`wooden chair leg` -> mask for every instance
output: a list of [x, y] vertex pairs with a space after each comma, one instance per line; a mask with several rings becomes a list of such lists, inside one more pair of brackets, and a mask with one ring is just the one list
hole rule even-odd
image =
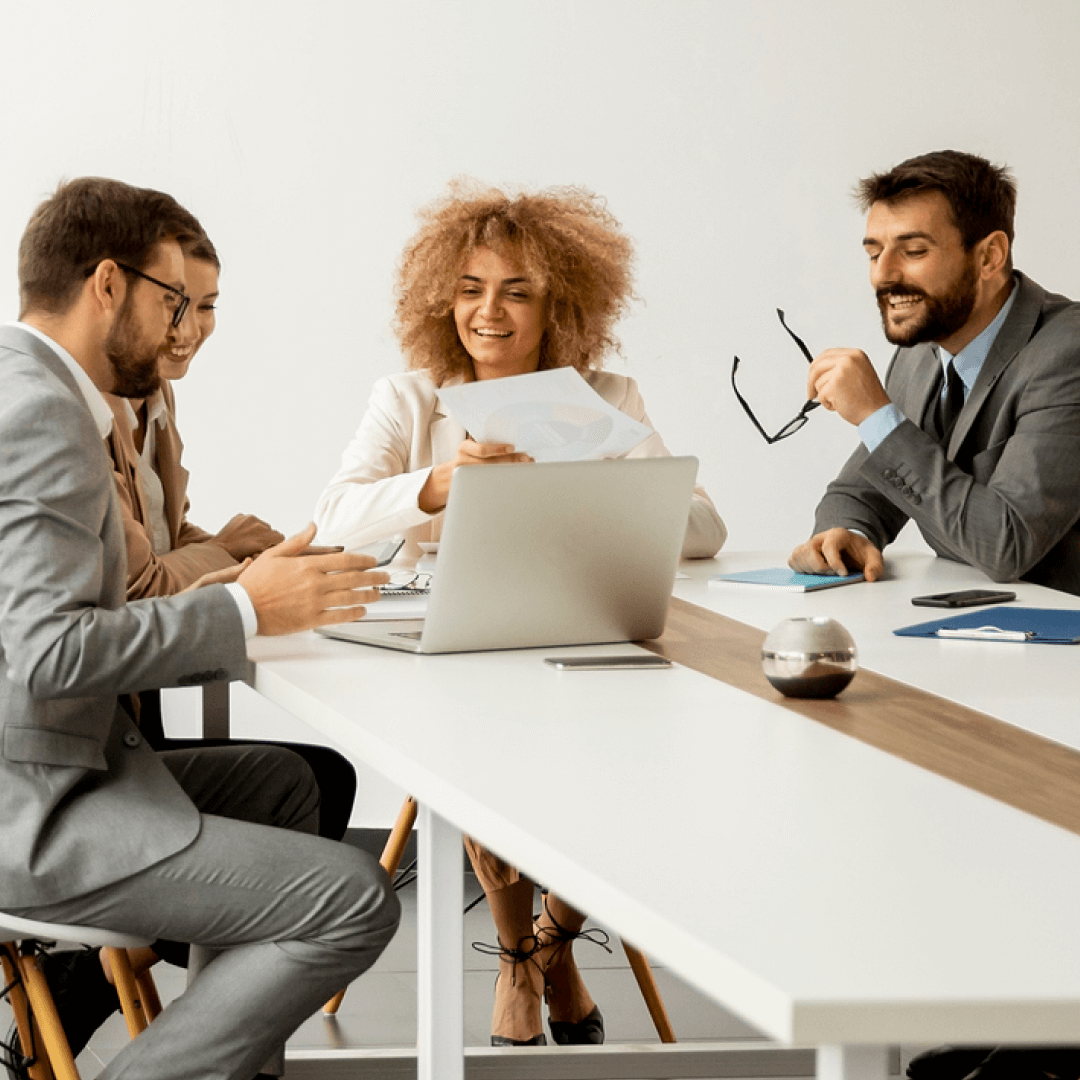
[[150, 969], [135, 976], [138, 985], [147, 1023], [151, 1022], [159, 1016], [162, 1010], [161, 1002]]
[[[58, 1080], [80, 1080], [77, 1068], [45, 978], [38, 965], [38, 956], [20, 953], [18, 960], [19, 970], [32, 1016], [34, 1045], [44, 1047], [44, 1054], [38, 1053], [39, 1065], [44, 1063], [45, 1069], [38, 1072], [38, 1076], [51, 1076]], [[36, 1066], [31, 1068], [30, 1075], [34, 1076]]]
[[667, 1011], [658, 988], [649, 962], [641, 952], [623, 940], [623, 947], [642, 995], [660, 1039], [664, 1043], [676, 1043], [676, 1038]]
[[110, 966], [130, 1038], [134, 1038], [146, 1028], [149, 1022], [139, 986], [130, 963], [127, 950], [114, 948], [108, 950]]
[[[407, 796], [403, 804], [385, 845], [379, 863], [391, 878], [396, 874], [416, 820], [418, 810], [416, 802], [411, 796]], [[323, 1015], [334, 1016], [342, 1004], [345, 993], [344, 988], [323, 1006]]]
[[[33, 1054], [36, 1048], [44, 1048], [40, 1032], [33, 1018], [21, 979], [21, 971], [17, 941], [0, 943], [0, 968], [3, 974], [3, 985], [9, 987], [8, 998], [14, 1015], [20, 1046], [24, 1054]], [[55, 1080], [44, 1053], [39, 1052], [27, 1071], [32, 1080]]]

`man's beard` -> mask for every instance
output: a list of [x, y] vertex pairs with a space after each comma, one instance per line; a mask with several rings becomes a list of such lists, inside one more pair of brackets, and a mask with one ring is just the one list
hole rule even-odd
[[146, 398], [160, 387], [160, 379], [157, 369], [157, 348], [140, 337], [135, 321], [129, 295], [125, 301], [104, 343], [104, 350], [113, 367], [114, 384], [112, 392], [119, 396], [129, 398]]
[[[948, 339], [962, 328], [970, 317], [977, 299], [977, 273], [974, 257], [969, 257], [957, 282], [944, 295], [932, 296], [922, 290], [905, 285], [885, 286], [877, 290], [877, 299], [885, 336], [890, 343], [901, 346], [910, 346], [924, 342], [938, 342]], [[913, 318], [900, 327], [889, 325], [889, 296], [911, 296], [923, 298], [922, 318]]]

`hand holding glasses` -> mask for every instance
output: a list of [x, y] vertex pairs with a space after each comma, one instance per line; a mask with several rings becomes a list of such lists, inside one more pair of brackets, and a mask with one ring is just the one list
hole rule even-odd
[[[737, 399], [751, 421], [767, 443], [773, 444], [794, 434], [804, 426], [808, 420], [810, 411], [820, 406], [820, 402], [816, 400], [808, 400], [802, 407], [797, 416], [781, 427], [777, 433], [771, 436], [766, 432], [736, 385], [736, 372], [741, 361], [736, 354], [732, 369], [732, 386]], [[777, 313], [781, 324], [797, 345], [809, 363], [813, 363], [813, 357], [802, 339], [787, 326], [783, 310], [778, 308]]]

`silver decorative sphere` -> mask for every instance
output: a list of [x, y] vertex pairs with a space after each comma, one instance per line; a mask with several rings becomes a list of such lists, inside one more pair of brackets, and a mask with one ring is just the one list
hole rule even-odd
[[857, 650], [851, 635], [839, 622], [827, 617], [818, 616], [787, 619], [776, 626], [767, 636], [762, 647], [762, 666], [767, 680], [785, 696], [811, 698], [833, 698], [850, 683], [857, 669]]

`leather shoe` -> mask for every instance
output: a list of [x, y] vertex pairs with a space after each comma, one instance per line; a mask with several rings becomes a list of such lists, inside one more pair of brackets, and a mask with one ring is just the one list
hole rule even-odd
[[1051, 1077], [1061, 1080], [1076, 1080], [1080, 1075], [1080, 1047], [1002, 1047], [995, 1050], [968, 1074], [967, 1080], [1046, 1080]]
[[554, 1042], [559, 1045], [598, 1045], [604, 1043], [605, 1034], [603, 1017], [598, 1007], [595, 1008], [581, 1020], [577, 1022], [549, 1020], [549, 1025]]
[[960, 1047], [944, 1046], [927, 1051], [916, 1056], [909, 1062], [907, 1073], [908, 1080], [963, 1080], [987, 1058], [994, 1050], [994, 1046], [964, 1046]]
[[507, 1037], [495, 1035], [491, 1035], [491, 1045], [494, 1047], [510, 1047], [543, 1046], [547, 1043], [545, 1034], [541, 1033], [526, 1040], [517, 1040]]

